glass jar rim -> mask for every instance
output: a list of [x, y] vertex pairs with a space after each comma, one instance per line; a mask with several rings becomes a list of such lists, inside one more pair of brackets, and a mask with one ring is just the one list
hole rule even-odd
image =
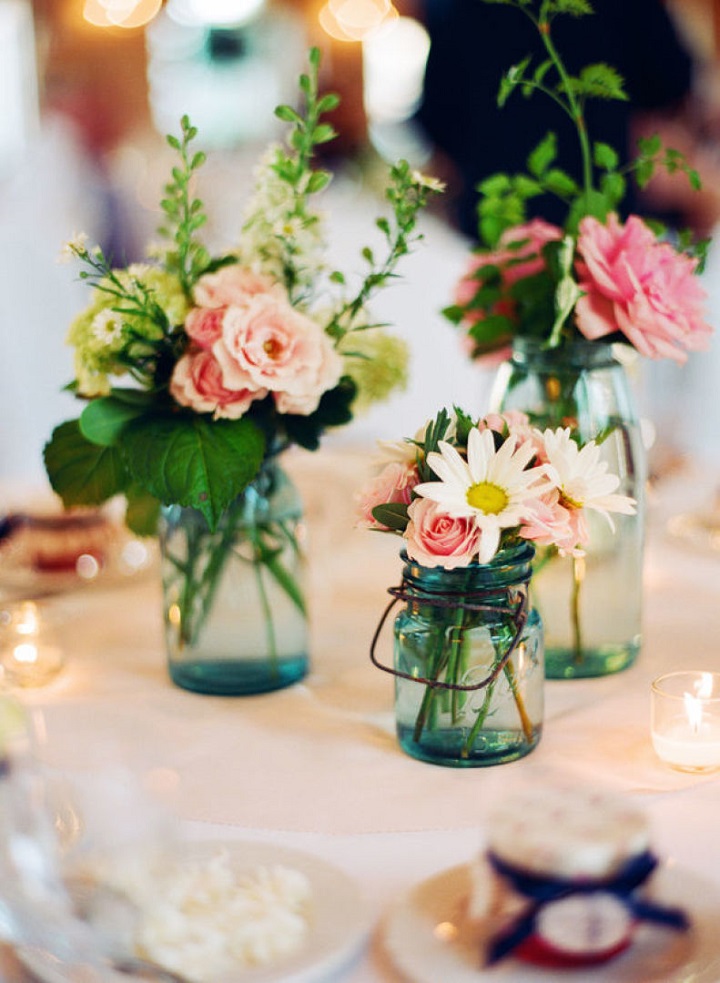
[[[671, 671], [662, 675], [652, 681], [651, 688], [653, 695], [669, 700], [676, 700], [683, 703], [686, 695], [698, 700], [704, 705], [720, 703], [720, 672], [709, 670], [691, 669]], [[705, 696], [692, 691], [692, 682], [707, 676], [711, 677], [713, 685], [710, 695]], [[672, 683], [680, 683], [683, 677], [687, 680], [687, 684], [684, 691], [673, 691]]]

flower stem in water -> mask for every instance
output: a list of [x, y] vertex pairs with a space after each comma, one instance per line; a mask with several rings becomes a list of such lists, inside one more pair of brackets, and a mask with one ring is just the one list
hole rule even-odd
[[571, 616], [573, 631], [573, 643], [574, 661], [577, 665], [583, 662], [583, 644], [582, 625], [580, 608], [581, 590], [585, 575], [585, 557], [573, 557], [573, 587], [571, 597]]

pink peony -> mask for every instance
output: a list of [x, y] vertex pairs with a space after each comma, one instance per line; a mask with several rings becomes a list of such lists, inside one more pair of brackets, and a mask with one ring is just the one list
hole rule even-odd
[[206, 274], [199, 279], [194, 288], [194, 300], [198, 306], [206, 308], [220, 308], [232, 306], [242, 306], [255, 295], [263, 293], [283, 293], [282, 287], [266, 276], [255, 272], [249, 268], [235, 264], [223, 267], [214, 273]]
[[392, 460], [386, 467], [361, 490], [356, 499], [359, 526], [367, 528], [385, 528], [372, 516], [372, 510], [376, 505], [395, 503], [410, 504], [412, 497], [412, 490], [419, 480], [416, 467]]
[[304, 399], [309, 395], [316, 396], [328, 357], [327, 338], [321, 328], [312, 320], [292, 307], [287, 300], [271, 294], [258, 294], [243, 307], [229, 307], [224, 316], [222, 337], [212, 348], [223, 368], [225, 386], [235, 388], [234, 378], [238, 372], [242, 380], [249, 376], [256, 387]]
[[176, 363], [170, 383], [170, 393], [178, 403], [201, 413], [212, 412], [216, 418], [237, 419], [243, 416], [255, 399], [264, 398], [267, 390], [257, 389], [248, 384], [234, 389], [229, 389], [224, 385], [221, 367], [211, 352], [204, 350], [200, 350], [185, 355]]
[[655, 358], [668, 357], [680, 363], [687, 361], [685, 350], [707, 350], [712, 328], [704, 321], [706, 293], [695, 275], [697, 261], [674, 250], [670, 244], [658, 241], [652, 231], [636, 216], [631, 216], [624, 225], [612, 214], [604, 225], [590, 215], [581, 221], [578, 248], [582, 260], [577, 263], [579, 284], [585, 295], [576, 304], [576, 318], [579, 331], [591, 341], [619, 331], [644, 355]]
[[478, 554], [479, 544], [481, 534], [472, 517], [451, 517], [441, 511], [435, 502], [424, 498], [416, 498], [408, 508], [410, 520], [404, 534], [408, 556], [423, 566], [433, 567], [438, 566], [448, 570], [469, 565]]

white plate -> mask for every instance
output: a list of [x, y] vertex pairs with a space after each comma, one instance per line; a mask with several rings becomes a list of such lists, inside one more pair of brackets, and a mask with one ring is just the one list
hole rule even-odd
[[[267, 843], [233, 841], [193, 842], [183, 845], [183, 857], [192, 860], [208, 859], [222, 850], [228, 854], [236, 872], [250, 871], [261, 866], [280, 865], [299, 871], [309, 879], [312, 892], [312, 919], [304, 944], [293, 953], [263, 968], [239, 970], [229, 979], [225, 977], [216, 983], [322, 983], [331, 979], [352, 960], [366, 942], [372, 926], [370, 909], [353, 880], [339, 870], [309, 854]], [[19, 948], [17, 954], [21, 962], [43, 983], [77, 983], [71, 967], [62, 964], [51, 954], [40, 950]], [[135, 977], [108, 972], [107, 983], [130, 983]]]
[[681, 933], [643, 923], [636, 932], [633, 943], [626, 952], [602, 965], [581, 969], [543, 969], [509, 957], [490, 969], [481, 968], [479, 942], [463, 924], [463, 909], [470, 885], [468, 866], [460, 866], [442, 872], [418, 884], [391, 910], [384, 923], [384, 943], [396, 967], [413, 983], [476, 983], [498, 981], [517, 983], [627, 983], [717, 983], [720, 979], [720, 897], [714, 885], [682, 869], [667, 867], [659, 869], [653, 880], [653, 898], [659, 902], [682, 907], [692, 918], [692, 930]]

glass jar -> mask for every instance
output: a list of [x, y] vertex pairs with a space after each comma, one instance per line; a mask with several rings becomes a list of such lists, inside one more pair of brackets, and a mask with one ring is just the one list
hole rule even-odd
[[636, 515], [612, 515], [614, 530], [603, 516], [588, 512], [590, 540], [583, 558], [560, 557], [554, 549], [537, 549], [532, 583], [533, 601], [541, 613], [545, 632], [546, 677], [556, 679], [600, 676], [624, 670], [633, 664], [641, 647], [642, 590], [646, 463], [634, 401], [626, 371], [613, 354], [614, 346], [595, 342], [578, 341], [553, 349], [544, 348], [541, 342], [531, 339], [516, 339], [511, 359], [499, 368], [491, 399], [492, 411], [524, 410], [533, 425], [542, 428], [570, 427], [583, 443], [593, 439], [600, 445], [602, 459], [621, 480], [617, 492], [636, 499]]
[[537, 612], [528, 608], [527, 589], [534, 550], [528, 543], [500, 550], [490, 563], [449, 570], [420, 566], [403, 555], [405, 562], [401, 587], [390, 592], [406, 603], [394, 623], [394, 667], [388, 670], [395, 675], [395, 713], [398, 741], [407, 754], [425, 761], [455, 767], [473, 767], [499, 764], [523, 757], [537, 745], [542, 730], [544, 673], [542, 626]]
[[255, 694], [288, 686], [302, 679], [308, 671], [308, 635], [304, 588], [305, 564], [303, 546], [305, 528], [300, 497], [275, 456], [266, 460], [257, 477], [223, 514], [215, 531], [211, 531], [200, 511], [175, 505], [162, 509], [160, 538], [165, 634], [170, 677], [178, 685], [194, 692], [223, 695]]

